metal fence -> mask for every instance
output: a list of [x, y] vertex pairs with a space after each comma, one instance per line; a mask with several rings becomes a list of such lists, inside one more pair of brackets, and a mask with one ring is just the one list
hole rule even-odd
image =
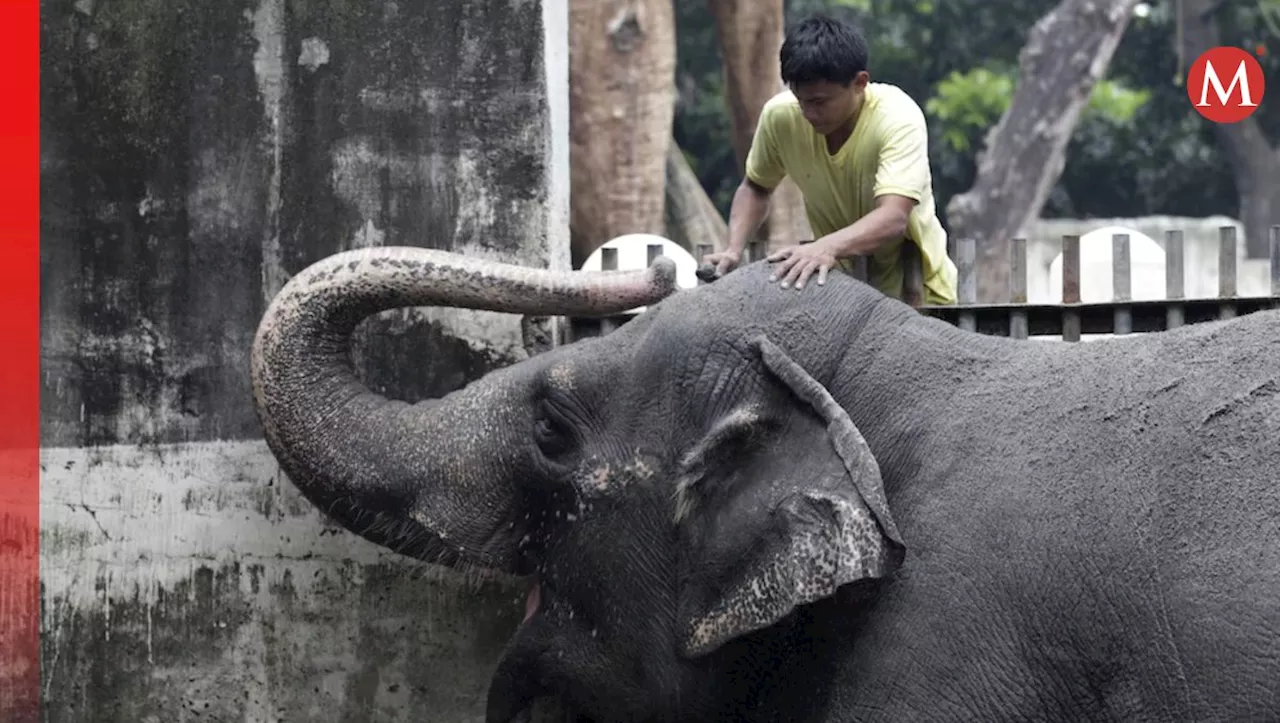
[[[1081, 302], [1080, 289], [1081, 272], [1080, 235], [1064, 235], [1062, 243], [1062, 299], [1060, 303], [1027, 303], [1027, 239], [1018, 237], [1011, 242], [1008, 300], [1003, 303], [977, 303], [976, 242], [972, 239], [955, 239], [953, 256], [958, 274], [956, 305], [924, 305], [923, 282], [919, 252], [913, 244], [902, 244], [905, 271], [902, 299], [923, 313], [978, 333], [1024, 339], [1031, 337], [1059, 337], [1071, 343], [1088, 334], [1118, 335], [1153, 332], [1280, 307], [1280, 225], [1274, 225], [1269, 232], [1269, 294], [1264, 296], [1242, 296], [1237, 293], [1237, 228], [1225, 225], [1218, 230], [1218, 296], [1188, 299], [1184, 293], [1186, 274], [1183, 231], [1170, 229], [1164, 237], [1166, 292], [1163, 300], [1133, 300], [1131, 293], [1132, 272], [1129, 234], [1115, 234], [1112, 238], [1113, 300], [1105, 302]], [[603, 319], [574, 319], [571, 334], [577, 338], [607, 334], [629, 317], [612, 317]], [[743, 264], [768, 256], [765, 242], [751, 242], [745, 250]], [[601, 264], [604, 269], [617, 268], [616, 253], [607, 248]], [[867, 260], [860, 258], [852, 275], [867, 280]], [[711, 245], [697, 245], [693, 255], [699, 260], [713, 250]], [[651, 246], [648, 261], [661, 252], [662, 246]]]
[[1188, 299], [1184, 294], [1185, 275], [1183, 234], [1179, 229], [1166, 232], [1165, 244], [1166, 299], [1160, 300], [1132, 300], [1131, 295], [1130, 239], [1126, 233], [1112, 236], [1113, 301], [1082, 304], [1080, 294], [1080, 235], [1064, 235], [1062, 247], [1062, 302], [1054, 304], [1027, 304], [1026, 239], [1013, 240], [1008, 303], [976, 304], [975, 244], [969, 239], [957, 240], [956, 262], [958, 274], [957, 304], [944, 306], [919, 305], [920, 310], [971, 331], [1017, 338], [1058, 335], [1065, 341], [1079, 341], [1082, 334], [1124, 334], [1160, 331], [1188, 324], [1227, 318], [1269, 308], [1280, 308], [1280, 225], [1271, 227], [1269, 236], [1270, 292], [1267, 296], [1240, 296], [1237, 292], [1237, 236], [1235, 227], [1226, 226], [1219, 228], [1218, 297]]

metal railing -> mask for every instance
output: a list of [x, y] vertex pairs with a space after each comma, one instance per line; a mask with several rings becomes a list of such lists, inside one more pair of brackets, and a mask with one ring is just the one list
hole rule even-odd
[[[1024, 339], [1033, 336], [1061, 336], [1064, 341], [1080, 341], [1082, 334], [1105, 334], [1118, 335], [1155, 332], [1280, 306], [1280, 224], [1269, 229], [1269, 294], [1264, 296], [1239, 296], [1238, 291], [1236, 227], [1219, 227], [1217, 297], [1189, 298], [1184, 293], [1186, 278], [1183, 231], [1174, 229], [1165, 233], [1165, 299], [1156, 300], [1133, 300], [1131, 292], [1132, 275], [1129, 234], [1120, 233], [1112, 235], [1112, 272], [1113, 300], [1102, 302], [1081, 302], [1080, 235], [1063, 236], [1061, 277], [1062, 299], [1060, 303], [1027, 304], [1027, 283], [1026, 238], [1013, 239], [1008, 303], [976, 303], [976, 248], [972, 239], [957, 239], [955, 260], [958, 274], [957, 303], [953, 305], [916, 305], [922, 313], [938, 317], [969, 331]], [[904, 297], [920, 298], [920, 289], [905, 291]]]
[[[1023, 339], [1041, 336], [1059, 336], [1068, 343], [1081, 340], [1082, 335], [1148, 333], [1280, 307], [1280, 225], [1274, 225], [1269, 234], [1269, 294], [1264, 296], [1239, 296], [1238, 289], [1236, 227], [1220, 226], [1218, 245], [1218, 292], [1217, 297], [1187, 298], [1184, 232], [1176, 229], [1165, 232], [1165, 299], [1133, 300], [1130, 235], [1121, 233], [1112, 235], [1112, 301], [1081, 302], [1081, 276], [1080, 235], [1063, 235], [1061, 276], [1062, 299], [1060, 303], [1028, 303], [1027, 238], [1014, 238], [1011, 244], [1008, 301], [1003, 303], [977, 303], [977, 249], [974, 239], [956, 239], [954, 258], [957, 268], [957, 303], [952, 305], [924, 305], [923, 274], [917, 246], [903, 243], [904, 277], [902, 300], [926, 314], [978, 333]], [[598, 319], [573, 319], [571, 334], [576, 338], [607, 334], [628, 320], [627, 316]], [[768, 256], [766, 242], [754, 241], [745, 250], [743, 264]], [[617, 269], [616, 250], [604, 249], [602, 269]], [[868, 278], [867, 259], [858, 258], [852, 275], [864, 281]], [[714, 249], [707, 243], [694, 247], [694, 257], [699, 260]], [[648, 260], [661, 253], [662, 246], [654, 245], [649, 248]]]

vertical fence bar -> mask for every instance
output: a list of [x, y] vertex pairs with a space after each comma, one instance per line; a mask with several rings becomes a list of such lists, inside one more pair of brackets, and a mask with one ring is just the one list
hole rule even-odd
[[908, 239], [903, 241], [900, 251], [903, 269], [903, 282], [902, 295], [903, 301], [913, 308], [918, 308], [924, 303], [922, 257], [916, 244]]
[[[958, 279], [957, 298], [959, 305], [971, 305], [976, 304], [976, 276], [975, 271], [976, 249], [976, 241], [971, 238], [962, 238], [957, 240], [957, 273]], [[976, 331], [976, 317], [972, 311], [960, 311], [958, 321], [958, 327], [967, 331]]]
[[[1179, 229], [1166, 230], [1166, 300], [1180, 300], [1184, 298], [1184, 288], [1185, 280], [1183, 231]], [[1166, 329], [1180, 328], [1185, 322], [1184, 309], [1182, 304], [1171, 303], [1166, 305]]]
[[862, 255], [856, 255], [854, 258], [854, 271], [853, 276], [859, 280], [865, 282], [870, 282], [870, 266], [869, 257]]
[[[696, 244], [694, 247], [694, 254], [696, 263], [700, 265], [703, 263], [703, 258], [712, 253], [714, 247], [710, 244]], [[699, 278], [697, 280], [697, 284], [702, 285], [706, 283], [703, 279]]]
[[[618, 249], [610, 247], [605, 247], [601, 249], [601, 264], [602, 270], [611, 271], [618, 269]], [[600, 319], [600, 333], [602, 336], [612, 332], [618, 327], [617, 321], [611, 317], [604, 317]]]
[[[1074, 305], [1080, 303], [1080, 235], [1064, 235], [1062, 243], [1062, 301], [1064, 305]], [[1079, 342], [1081, 334], [1081, 320], [1079, 310], [1064, 307], [1062, 319], [1062, 341]]]
[[1128, 234], [1118, 233], [1112, 235], [1113, 285], [1113, 300], [1116, 304], [1113, 313], [1113, 330], [1116, 335], [1124, 335], [1132, 332], [1132, 312], [1127, 302], [1132, 301], [1131, 284], [1131, 271], [1130, 238]]
[[1270, 245], [1270, 293], [1273, 298], [1270, 306], [1274, 309], [1280, 309], [1280, 224], [1271, 226], [1269, 235]]
[[1237, 294], [1236, 252], [1237, 238], [1235, 226], [1221, 226], [1219, 230], [1219, 298], [1224, 300], [1219, 305], [1219, 318], [1225, 319], [1234, 317], [1236, 313], [1235, 305], [1225, 300], [1234, 298]]
[[[1012, 243], [1011, 254], [1010, 279], [1010, 303], [1017, 305], [1025, 305], [1027, 301], [1027, 240], [1023, 238], [1015, 238]], [[1016, 308], [1010, 312], [1009, 327], [1010, 337], [1017, 339], [1027, 339], [1029, 335], [1028, 317], [1025, 308]]]

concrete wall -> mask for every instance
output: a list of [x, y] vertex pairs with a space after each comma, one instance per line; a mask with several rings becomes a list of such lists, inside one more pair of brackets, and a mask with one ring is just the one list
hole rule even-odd
[[[537, 266], [568, 268], [567, 12], [564, 0], [219, 0], [44, 0], [42, 7], [42, 682], [46, 720], [138, 723], [200, 721], [480, 721], [491, 667], [522, 612], [521, 593], [503, 581], [468, 580], [398, 558], [326, 523], [277, 472], [251, 408], [248, 369], [250, 340], [265, 304], [291, 274], [328, 254], [361, 245], [404, 244], [450, 249]], [[441, 394], [523, 355], [517, 317], [436, 310], [389, 313], [369, 325], [378, 335], [358, 355], [374, 388], [410, 400]]]

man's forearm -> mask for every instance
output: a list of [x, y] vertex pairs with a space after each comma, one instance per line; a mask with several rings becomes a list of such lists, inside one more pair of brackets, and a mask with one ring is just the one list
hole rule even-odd
[[890, 241], [902, 237], [906, 232], [908, 221], [908, 215], [898, 208], [889, 206], [880, 206], [852, 224], [817, 240], [824, 245], [838, 258], [845, 258], [873, 253]]
[[743, 252], [749, 237], [758, 230], [768, 213], [771, 195], [766, 191], [753, 186], [750, 182], [744, 180], [737, 189], [731, 204], [728, 225], [728, 249], [739, 254]]

